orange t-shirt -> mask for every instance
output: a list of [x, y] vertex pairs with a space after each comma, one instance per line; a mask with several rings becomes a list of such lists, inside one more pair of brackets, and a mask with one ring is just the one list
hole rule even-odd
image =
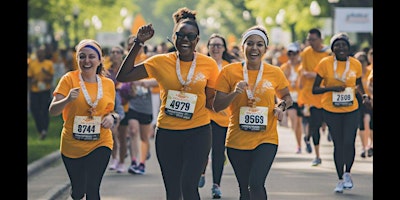
[[[100, 128], [100, 137], [98, 140], [90, 141], [85, 141], [74, 139], [73, 134], [74, 116], [89, 116], [89, 111], [90, 107], [87, 103], [81, 89], [80, 93], [77, 99], [67, 104], [62, 112], [63, 126], [61, 133], [60, 152], [64, 155], [71, 158], [79, 158], [85, 156], [95, 149], [101, 146], [105, 146], [111, 149], [113, 148], [113, 141], [111, 129]], [[111, 79], [104, 76], [101, 76], [103, 96], [98, 102], [94, 116], [104, 116], [114, 110], [116, 92], [114, 83]], [[79, 76], [80, 70], [77, 70], [68, 72], [61, 78], [59, 83], [55, 89], [52, 95], [60, 94], [67, 96], [72, 88], [80, 87], [79, 81]], [[92, 83], [84, 82], [93, 103], [97, 97], [97, 83]]]
[[[179, 91], [182, 89], [182, 85], [178, 79], [176, 68], [176, 64], [177, 56], [175, 52], [171, 52], [166, 54], [158, 54], [151, 57], [144, 61], [143, 63], [150, 78], [155, 78], [159, 84], [160, 90], [160, 96], [161, 102], [160, 111], [157, 122], [157, 127], [174, 130], [183, 130], [202, 126], [210, 123], [209, 111], [205, 108], [206, 100], [205, 87], [214, 88], [218, 73], [218, 67], [216, 61], [210, 57], [200, 53], [197, 53], [196, 65], [191, 82], [188, 87], [186, 92], [197, 95], [197, 100], [192, 118], [189, 120], [167, 115], [165, 112], [168, 90], [175, 90]], [[187, 76], [192, 62], [180, 61], [180, 69], [183, 80], [187, 82]]]
[[[228, 128], [226, 142], [226, 147], [244, 150], [251, 150], [263, 143], [267, 143], [278, 144], [277, 118], [274, 117], [273, 110], [275, 106], [275, 97], [278, 95], [276, 91], [288, 87], [289, 83], [280, 67], [264, 63], [264, 69], [262, 77], [255, 90], [254, 94], [256, 101], [256, 105], [266, 107], [268, 108], [268, 117], [266, 130], [257, 132], [244, 131], [240, 129], [239, 124], [240, 107], [248, 105], [248, 98], [246, 93], [239, 94], [228, 107], [231, 111], [230, 122]], [[242, 63], [238, 62], [236, 63], [232, 63], [224, 67], [221, 71], [218, 77], [215, 89], [220, 92], [229, 93], [233, 92], [237, 83], [242, 80], [244, 80]], [[259, 70], [248, 70], [248, 83], [252, 89], [256, 81]]]
[[[345, 86], [353, 88], [354, 93], [353, 96], [353, 104], [350, 106], [334, 106], [332, 98], [333, 91], [323, 93], [321, 99], [321, 104], [323, 109], [330, 112], [339, 113], [345, 113], [353, 111], [358, 109], [358, 102], [355, 95], [357, 91], [356, 86], [356, 79], [361, 77], [362, 73], [362, 69], [361, 64], [357, 59], [353, 57], [349, 57], [350, 66], [348, 71], [345, 77]], [[322, 59], [315, 69], [318, 74], [323, 78], [322, 86], [327, 87], [340, 86], [344, 83], [336, 79], [334, 75], [335, 73], [333, 67], [334, 60], [334, 56], [330, 56]], [[346, 66], [346, 61], [341, 61], [337, 60], [337, 67], [336, 74], [341, 78]]]
[[[315, 68], [321, 59], [325, 57], [330, 55], [330, 51], [329, 48], [325, 48], [327, 50], [318, 52], [313, 50], [311, 46], [307, 46], [300, 54], [302, 60], [301, 64], [302, 66], [302, 70], [309, 72], [315, 72]], [[323, 95], [318, 95], [312, 94], [312, 89], [315, 78], [307, 78], [303, 76], [301, 76], [301, 84], [302, 86], [300, 94], [298, 101], [299, 105], [307, 104], [312, 105], [318, 108], [321, 108], [321, 96]]]
[[[209, 109], [210, 113], [210, 119], [212, 120], [219, 125], [223, 127], [228, 127], [229, 123], [229, 117], [231, 114], [231, 112], [229, 108], [227, 108], [217, 113], [214, 111]], [[225, 60], [223, 60], [221, 66], [222, 64], [222, 68], [223, 67], [229, 64], [229, 62]]]
[[[31, 60], [28, 65], [27, 77], [32, 79], [32, 83], [30, 90], [33, 92], [38, 92], [51, 89], [52, 77], [54, 74], [53, 62], [50, 60], [45, 59], [41, 62], [37, 59], [33, 60]], [[46, 70], [49, 74], [50, 75], [46, 75], [42, 70]], [[46, 79], [48, 79], [51, 81], [46, 81]]]

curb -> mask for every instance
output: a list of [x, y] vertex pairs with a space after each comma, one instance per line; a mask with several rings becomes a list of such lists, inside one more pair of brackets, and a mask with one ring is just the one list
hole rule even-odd
[[39, 199], [46, 200], [56, 200], [69, 189], [70, 189], [71, 183], [70, 185], [70, 181], [67, 181], [63, 184], [57, 185], [51, 189], [42, 197]]
[[[54, 163], [60, 159], [61, 159], [61, 155], [59, 150], [57, 150], [50, 154], [36, 161], [35, 161], [28, 165], [27, 174], [28, 177], [32, 176], [46, 169], [50, 164]], [[66, 182], [62, 184], [56, 185], [49, 190], [46, 194], [38, 199], [39, 200], [57, 200], [63, 194], [69, 190], [71, 185], [70, 181], [66, 181]]]
[[56, 151], [28, 165], [27, 175], [28, 177], [38, 173], [40, 171], [46, 168], [49, 164], [53, 163], [62, 157], [58, 149], [57, 151]]

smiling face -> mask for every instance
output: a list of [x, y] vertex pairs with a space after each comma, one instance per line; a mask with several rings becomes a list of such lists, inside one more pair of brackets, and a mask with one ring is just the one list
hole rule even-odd
[[208, 45], [208, 51], [210, 55], [213, 59], [218, 60], [222, 59], [223, 52], [226, 50], [224, 44], [223, 40], [222, 39], [218, 37], [213, 37], [215, 38], [211, 38]]
[[267, 49], [267, 47], [264, 40], [261, 36], [257, 35], [250, 35], [244, 43], [242, 48], [248, 64], [248, 67], [254, 67], [258, 68]]
[[99, 58], [99, 54], [92, 48], [88, 47], [83, 47], [85, 48], [81, 48], [77, 53], [78, 53], [78, 65], [82, 72], [92, 72], [96, 73], [97, 68], [100, 64], [101, 62], [101, 58]]
[[179, 53], [180, 60], [185, 61], [190, 61], [193, 59], [194, 55], [193, 53], [199, 40], [197, 28], [195, 26], [185, 23], [181, 23], [177, 28], [175, 34], [174, 32], [175, 42], [175, 46], [177, 49]]
[[332, 51], [334, 52], [334, 53], [337, 59], [342, 61], [346, 60], [349, 55], [350, 51], [348, 50], [350, 50], [347, 42], [341, 39], [340, 39], [333, 43]]

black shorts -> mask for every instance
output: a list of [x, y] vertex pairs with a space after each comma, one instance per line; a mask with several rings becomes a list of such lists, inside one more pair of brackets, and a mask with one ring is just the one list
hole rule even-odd
[[300, 106], [296, 103], [298, 102], [293, 102], [292, 106], [291, 106], [287, 109], [295, 109], [297, 112], [297, 116], [302, 117], [303, 117], [303, 107], [298, 107]]
[[139, 121], [139, 124], [149, 124], [151, 123], [153, 119], [153, 115], [151, 114], [147, 114], [138, 112], [132, 109], [129, 109], [128, 112], [125, 112], [125, 116], [123, 120], [120, 123], [120, 125], [124, 125], [127, 126], [130, 119], [134, 119]]

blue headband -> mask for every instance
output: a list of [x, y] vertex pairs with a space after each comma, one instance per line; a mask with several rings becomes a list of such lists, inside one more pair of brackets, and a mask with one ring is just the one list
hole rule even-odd
[[101, 59], [100, 53], [97, 48], [92, 45], [88, 45], [90, 44], [83, 46], [86, 47], [93, 49], [95, 51], [96, 51], [97, 54], [99, 58], [100, 61]]

